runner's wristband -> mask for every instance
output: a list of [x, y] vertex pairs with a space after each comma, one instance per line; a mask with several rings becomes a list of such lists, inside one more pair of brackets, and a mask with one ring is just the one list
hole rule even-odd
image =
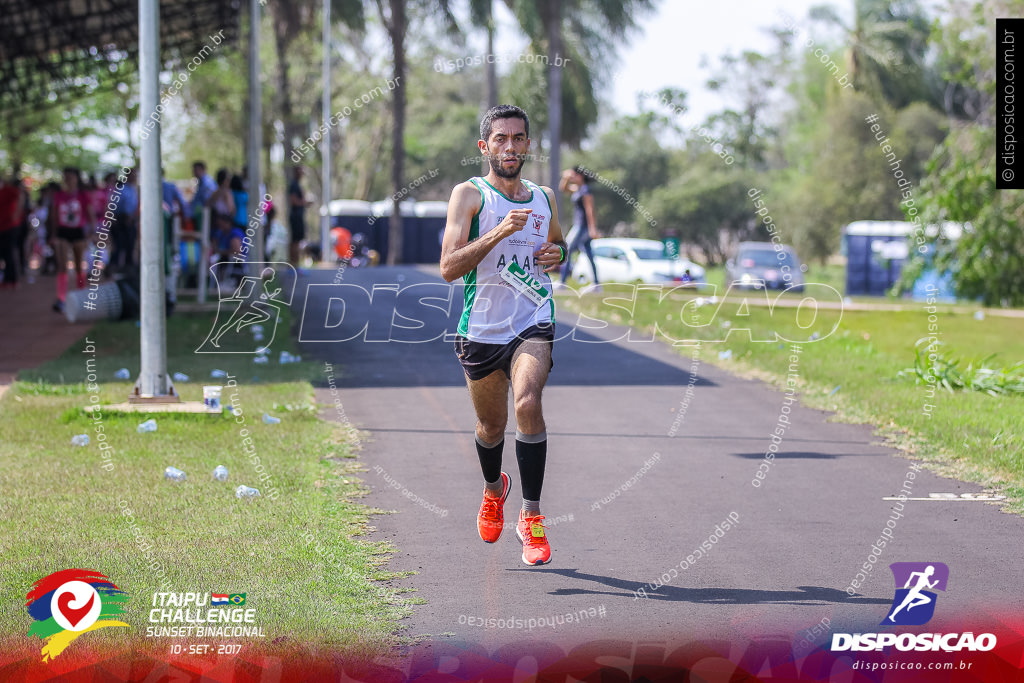
[[554, 245], [557, 246], [560, 250], [561, 255], [559, 263], [564, 263], [566, 260], [566, 252], [564, 248], [560, 245]]

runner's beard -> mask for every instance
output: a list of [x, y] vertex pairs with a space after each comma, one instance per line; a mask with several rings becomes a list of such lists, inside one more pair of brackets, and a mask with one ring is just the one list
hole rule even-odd
[[525, 162], [525, 155], [516, 155], [519, 162], [517, 166], [512, 170], [506, 169], [502, 164], [502, 160], [495, 156], [489, 156], [488, 159], [492, 171], [499, 177], [510, 179], [518, 177]]

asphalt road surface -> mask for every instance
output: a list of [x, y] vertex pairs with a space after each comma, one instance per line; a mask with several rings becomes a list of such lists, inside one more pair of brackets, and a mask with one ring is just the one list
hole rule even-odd
[[[387, 287], [434, 295], [446, 291], [439, 276], [422, 267], [346, 270], [341, 281], [351, 287], [313, 286], [305, 297], [301, 336], [305, 353], [334, 363], [346, 416], [369, 435], [359, 456], [370, 469], [362, 476], [373, 491], [365, 503], [398, 513], [374, 517], [374, 538], [397, 546], [390, 568], [417, 572], [393, 585], [414, 588], [427, 604], [415, 606], [402, 634], [432, 643], [476, 644], [489, 652], [504, 646], [569, 648], [603, 639], [636, 643], [667, 643], [701, 637], [777, 637], [792, 642], [822, 620], [834, 631], [876, 630], [893, 600], [892, 561], [944, 562], [950, 567], [949, 585], [938, 601], [935, 622], [986, 618], [1022, 612], [1020, 548], [1024, 547], [1024, 521], [984, 502], [909, 501], [890, 527], [892, 536], [854, 597], [846, 592], [894, 513], [885, 497], [898, 495], [915, 461], [878, 444], [870, 426], [830, 422], [828, 413], [793, 404], [774, 462], [760, 468], [786, 403], [783, 393], [760, 382], [742, 379], [704, 363], [693, 367], [690, 353], [659, 342], [601, 341], [622, 335], [622, 328], [585, 332], [555, 342], [553, 370], [543, 396], [549, 444], [543, 500], [553, 561], [541, 567], [524, 566], [514, 528], [508, 527], [496, 545], [478, 539], [475, 522], [483, 484], [474, 445], [474, 413], [450, 341], [409, 342], [425, 329], [392, 331], [407, 342], [386, 341], [399, 295]], [[939, 477], [923, 469], [912, 481], [912, 498], [932, 493], [981, 493], [982, 487]], [[505, 518], [514, 520], [522, 500], [514, 451], [514, 418], [509, 418], [503, 467], [514, 479]], [[432, 335], [445, 323], [440, 309], [421, 308]], [[330, 285], [336, 273], [320, 270], [299, 283]], [[571, 330], [575, 317], [559, 315], [559, 336]], [[372, 305], [352, 292], [377, 286]], [[328, 390], [319, 388], [318, 402], [332, 404]], [[752, 485], [758, 471], [766, 471], [760, 487]], [[324, 409], [325, 419], [336, 419], [336, 410]]]

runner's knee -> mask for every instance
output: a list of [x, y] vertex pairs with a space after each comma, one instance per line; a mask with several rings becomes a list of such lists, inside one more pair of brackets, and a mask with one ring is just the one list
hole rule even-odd
[[500, 441], [503, 437], [507, 421], [507, 418], [505, 421], [491, 420], [485, 421], [479, 420], [477, 424], [476, 433], [479, 438], [488, 443], [494, 443]]
[[516, 396], [514, 402], [515, 412], [518, 419], [524, 416], [541, 416], [541, 395], [539, 391], [527, 390]]

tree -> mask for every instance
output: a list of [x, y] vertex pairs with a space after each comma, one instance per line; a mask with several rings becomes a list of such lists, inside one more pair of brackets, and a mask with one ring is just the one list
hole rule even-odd
[[[983, 301], [986, 305], [1024, 306], [1024, 190], [996, 190], [996, 157], [992, 146], [996, 125], [995, 90], [995, 37], [991, 29], [997, 17], [1020, 16], [1024, 9], [1022, 0], [999, 0], [984, 3], [950, 2], [950, 20], [936, 28], [936, 42], [949, 50], [948, 63], [971, 66], [950, 73], [956, 85], [972, 89], [978, 94], [970, 100], [977, 108], [973, 121], [959, 124], [937, 150], [913, 205], [905, 204], [908, 219], [927, 227], [949, 221], [964, 225], [963, 237], [953, 243], [939, 232], [926, 241], [932, 244], [936, 270], [952, 274], [958, 296]], [[916, 258], [906, 270], [899, 288], [905, 291], [928, 261], [915, 249]]]
[[938, 105], [940, 101], [939, 84], [934, 71], [927, 66], [926, 55], [929, 32], [929, 22], [917, 0], [854, 0], [854, 15], [852, 25], [843, 21], [832, 6], [819, 6], [811, 9], [810, 17], [838, 27], [844, 34], [846, 70], [850, 75], [855, 90], [877, 97], [897, 109], [916, 101], [924, 101]]
[[[505, 0], [524, 32], [531, 40], [531, 48], [541, 47], [548, 59], [546, 76], [548, 109], [547, 116], [549, 157], [549, 184], [556, 188], [561, 170], [560, 158], [563, 124], [563, 68], [569, 64], [559, 64], [558, 60], [566, 57], [571, 44], [580, 61], [575, 67], [588, 83], [586, 90], [594, 92], [599, 81], [607, 75], [608, 65], [615, 53], [615, 44], [623, 41], [636, 26], [637, 16], [653, 7], [653, 0]], [[578, 130], [577, 137], [583, 137], [586, 129]]]
[[[469, 0], [470, 14], [472, 24], [485, 30], [487, 37], [487, 55], [494, 55], [495, 26], [493, 12], [493, 0]], [[484, 100], [484, 109], [490, 109], [498, 104], [498, 90], [496, 66], [495, 59], [487, 60], [486, 68], [486, 90]]]
[[634, 116], [624, 116], [614, 121], [609, 129], [596, 140], [592, 151], [576, 156], [575, 161], [599, 176], [589, 185], [595, 199], [596, 218], [602, 233], [608, 234], [616, 225], [623, 224], [640, 227], [647, 222], [629, 202], [627, 198], [640, 198], [642, 194], [663, 185], [670, 176], [671, 153], [660, 144], [670, 128], [669, 120], [652, 112], [644, 112]]
[[683, 243], [697, 246], [701, 254], [708, 263], [715, 264], [725, 260], [728, 242], [750, 227], [754, 208], [746, 193], [752, 184], [748, 173], [736, 166], [726, 165], [716, 154], [705, 146], [693, 145], [677, 156], [665, 184], [641, 195], [640, 202], [657, 220], [656, 228], [640, 222], [641, 233], [651, 237], [660, 237], [673, 230]]
[[730, 95], [739, 102], [738, 110], [730, 108], [709, 117], [704, 125], [744, 164], [751, 168], [764, 169], [767, 144], [778, 133], [768, 120], [769, 108], [775, 90], [783, 76], [787, 58], [787, 52], [783, 49], [776, 54], [766, 55], [752, 51], [744, 51], [738, 55], [730, 54], [723, 55], [715, 73], [707, 83], [708, 89]]
[[[375, 0], [379, 16], [388, 34], [392, 55], [392, 80], [399, 85], [392, 93], [392, 159], [391, 163], [392, 201], [392, 213], [389, 220], [389, 250], [386, 263], [393, 265], [401, 262], [403, 235], [402, 219], [400, 211], [401, 191], [405, 184], [404, 173], [405, 150], [404, 139], [406, 116], [406, 64], [405, 41], [408, 28], [407, 18], [408, 0], [387, 0], [387, 6], [383, 0]], [[437, 4], [444, 21], [452, 34], [458, 33], [458, 28], [447, 0], [438, 0]]]

